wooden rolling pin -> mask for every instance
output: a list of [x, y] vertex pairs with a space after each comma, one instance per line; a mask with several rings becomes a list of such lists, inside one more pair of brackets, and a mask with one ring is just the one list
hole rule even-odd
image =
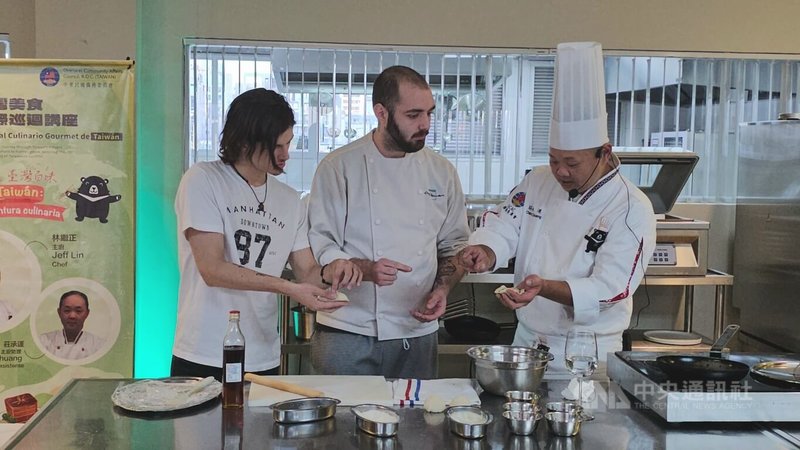
[[321, 391], [274, 379], [269, 377], [256, 375], [251, 373], [246, 373], [244, 379], [253, 383], [273, 388], [279, 390], [293, 393], [309, 397], [323, 397], [324, 393]]

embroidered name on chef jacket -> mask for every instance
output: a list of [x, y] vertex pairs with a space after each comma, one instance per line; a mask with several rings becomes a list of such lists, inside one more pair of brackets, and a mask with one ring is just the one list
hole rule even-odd
[[584, 238], [588, 241], [586, 246], [585, 253], [593, 252], [597, 252], [600, 247], [605, 242], [608, 232], [607, 220], [605, 217], [601, 217], [599, 225], [588, 235], [585, 235]]
[[444, 194], [439, 193], [437, 189], [435, 188], [429, 188], [423, 193], [428, 196], [432, 198], [440, 198], [444, 197]]
[[529, 205], [526, 211], [526, 214], [537, 219], [542, 219], [542, 208], [536, 208], [533, 204]]

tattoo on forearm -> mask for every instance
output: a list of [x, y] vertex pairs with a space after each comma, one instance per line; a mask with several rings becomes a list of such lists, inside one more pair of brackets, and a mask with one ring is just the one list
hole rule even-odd
[[453, 280], [453, 275], [460, 271], [454, 262], [454, 257], [447, 257], [438, 259], [438, 265], [436, 277], [434, 282], [433, 289], [443, 286], [451, 286], [459, 280]]

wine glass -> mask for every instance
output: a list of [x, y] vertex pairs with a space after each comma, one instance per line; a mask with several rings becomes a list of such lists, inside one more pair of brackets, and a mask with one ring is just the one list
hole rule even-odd
[[[570, 329], [567, 335], [565, 347], [565, 354], [566, 366], [572, 374], [579, 376], [578, 408], [582, 411], [582, 386], [583, 382], [582, 378], [592, 374], [596, 370], [598, 362], [598, 355], [596, 335], [593, 331], [580, 329]], [[592, 416], [586, 416], [588, 420]]]

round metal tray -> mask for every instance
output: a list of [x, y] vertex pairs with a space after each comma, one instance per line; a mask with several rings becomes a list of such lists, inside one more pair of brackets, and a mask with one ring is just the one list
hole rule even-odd
[[[399, 414], [393, 409], [385, 406], [373, 404], [363, 404], [354, 406], [351, 410], [356, 417], [356, 422], [359, 428], [363, 431], [374, 436], [383, 437], [390, 437], [396, 435], [399, 426], [400, 418]], [[373, 413], [379, 413], [384, 416], [387, 420], [378, 420], [370, 414]]]
[[[448, 408], [445, 413], [449, 423], [450, 431], [461, 437], [469, 439], [478, 439], [484, 436], [489, 425], [493, 420], [493, 415], [476, 406], [458, 406]], [[466, 414], [475, 418], [475, 421], [463, 421], [462, 416]]]
[[336, 407], [340, 400], [328, 397], [310, 397], [302, 399], [295, 399], [276, 403], [271, 406], [273, 413], [273, 421], [280, 423], [300, 423], [311, 422], [326, 419], [335, 415], [336, 411]]
[[800, 389], [800, 361], [794, 360], [779, 360], [777, 361], [768, 361], [755, 364], [751, 369], [751, 375], [757, 380], [770, 384], [793, 389]]

